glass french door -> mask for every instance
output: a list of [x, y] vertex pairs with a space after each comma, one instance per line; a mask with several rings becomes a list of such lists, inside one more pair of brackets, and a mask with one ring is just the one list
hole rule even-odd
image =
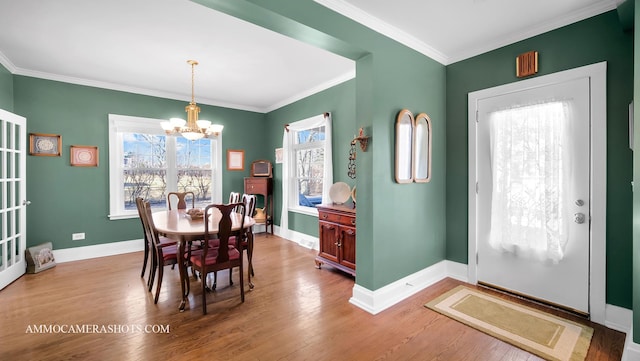
[[26, 162], [27, 148], [26, 119], [22, 117], [0, 109], [0, 289], [2, 289], [25, 273], [26, 269], [25, 255], [26, 245], [26, 204]]

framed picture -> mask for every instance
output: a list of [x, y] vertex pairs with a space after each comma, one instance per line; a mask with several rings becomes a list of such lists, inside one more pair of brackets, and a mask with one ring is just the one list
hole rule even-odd
[[276, 164], [280, 164], [283, 163], [283, 148], [276, 148], [275, 151], [275, 160]]
[[244, 150], [227, 150], [227, 170], [233, 170], [244, 171]]
[[61, 156], [61, 145], [62, 147], [61, 135], [52, 134], [30, 133], [29, 136], [29, 154], [37, 156]]
[[93, 146], [71, 145], [70, 148], [70, 161], [72, 166], [93, 167], [98, 167], [98, 146]]

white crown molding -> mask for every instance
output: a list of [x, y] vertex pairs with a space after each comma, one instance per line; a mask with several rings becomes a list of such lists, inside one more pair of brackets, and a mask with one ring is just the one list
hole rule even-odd
[[607, 0], [609, 1], [599, 2], [573, 13], [544, 22], [520, 32], [509, 33], [502, 37], [496, 38], [472, 48], [468, 48], [463, 51], [449, 55], [450, 64], [476, 56], [538, 35], [551, 31], [606, 12], [612, 10], [616, 9], [618, 0]]
[[4, 66], [7, 70], [13, 74], [14, 74], [16, 70], [16, 66], [12, 63], [10, 59], [8, 58], [0, 51], [0, 65]]
[[[7, 61], [12, 67], [6, 66], [13, 74], [74, 84], [137, 94], [183, 101], [187, 102], [191, 99], [187, 96], [174, 93], [135, 87], [120, 84], [98, 81], [43, 72], [15, 67], [9, 60], [0, 53], [0, 62]], [[197, 103], [208, 105], [262, 113], [266, 112], [264, 108], [254, 107], [244, 105], [222, 102], [206, 98], [199, 98]]]
[[[174, 93], [158, 91], [112, 83], [92, 80], [49, 73], [36, 71], [15, 67], [11, 61], [0, 52], [0, 63], [13, 74], [74, 84], [112, 90], [176, 100], [190, 102], [190, 97]], [[272, 105], [264, 108], [222, 102], [206, 98], [199, 98], [197, 103], [214, 106], [263, 113], [267, 113], [319, 92], [325, 90], [341, 83], [356, 78], [355, 69], [318, 85]]]
[[314, 87], [299, 93], [292, 97], [283, 100], [264, 109], [264, 113], [270, 112], [290, 104], [307, 97], [352, 79], [356, 77], [356, 72], [353, 70], [339, 76], [335, 78], [329, 80]]
[[489, 41], [453, 54], [445, 54], [411, 35], [356, 7], [343, 0], [313, 0], [316, 2], [375, 31], [399, 42], [439, 62], [444, 65], [448, 65], [526, 39], [591, 17], [615, 9], [622, 0], [610, 0], [599, 2], [571, 14], [545, 22], [521, 32], [509, 33], [503, 37], [495, 38]]
[[343, 0], [313, 0], [316, 2], [340, 14], [365, 26], [402, 44], [421, 53], [426, 56], [446, 66], [449, 62], [447, 55], [409, 34], [354, 6]]

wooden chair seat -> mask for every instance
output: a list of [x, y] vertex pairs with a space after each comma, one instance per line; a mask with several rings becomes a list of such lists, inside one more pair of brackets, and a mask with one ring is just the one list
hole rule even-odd
[[[211, 248], [207, 255], [206, 259], [204, 261], [204, 266], [210, 266], [218, 263], [218, 248]], [[229, 247], [228, 253], [229, 255], [229, 260], [232, 261], [237, 260], [240, 256], [240, 252], [234, 247]], [[201, 256], [191, 256], [191, 263], [201, 268], [203, 260]]]

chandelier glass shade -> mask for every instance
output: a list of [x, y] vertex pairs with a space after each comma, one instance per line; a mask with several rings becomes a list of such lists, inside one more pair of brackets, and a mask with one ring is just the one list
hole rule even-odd
[[223, 125], [213, 124], [207, 120], [199, 120], [198, 117], [200, 111], [200, 107], [195, 103], [194, 90], [194, 69], [198, 62], [194, 60], [188, 60], [187, 63], [191, 65], [192, 69], [191, 90], [191, 102], [185, 107], [185, 111], [187, 114], [187, 120], [179, 118], [172, 118], [168, 121], [161, 122], [161, 126], [167, 135], [180, 135], [189, 140], [197, 140], [206, 137], [216, 136], [220, 134], [223, 128]]

